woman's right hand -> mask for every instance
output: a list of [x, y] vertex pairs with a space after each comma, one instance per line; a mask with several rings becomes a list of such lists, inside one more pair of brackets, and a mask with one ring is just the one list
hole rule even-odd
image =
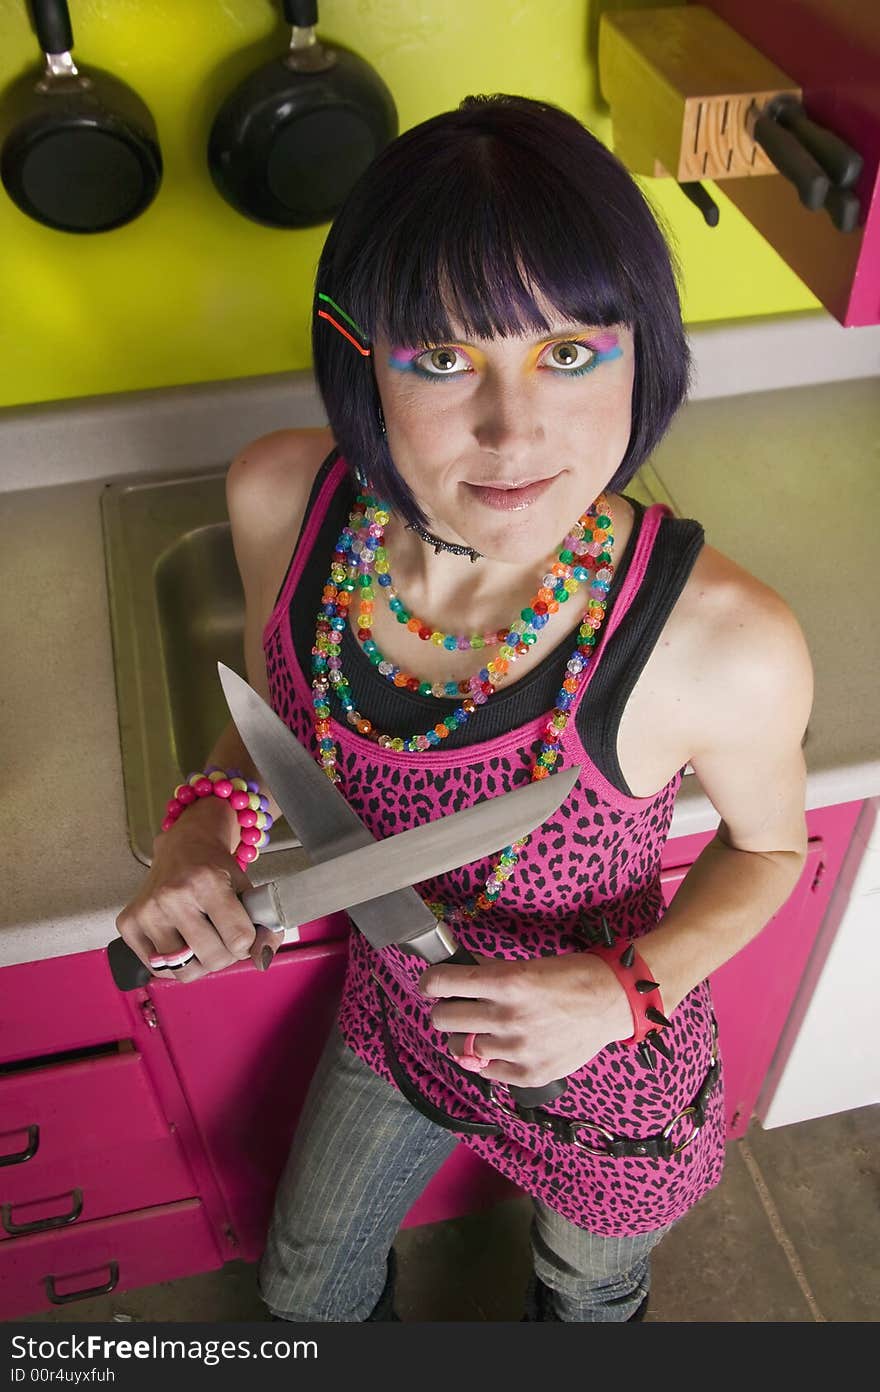
[[[238, 828], [231, 809], [219, 798], [209, 797], [191, 805], [171, 828], [155, 837], [153, 863], [137, 895], [118, 915], [115, 926], [125, 942], [160, 981], [189, 982], [250, 957], [262, 971], [271, 963], [271, 957], [284, 940], [284, 931], [276, 933], [253, 924], [237, 896], [254, 887], [229, 850]], [[150, 956], [173, 956], [189, 949], [196, 955], [184, 966], [175, 969], [151, 967]]]

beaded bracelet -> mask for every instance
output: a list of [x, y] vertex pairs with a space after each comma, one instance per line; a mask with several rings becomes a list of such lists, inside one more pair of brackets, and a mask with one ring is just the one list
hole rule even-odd
[[240, 830], [240, 840], [233, 854], [242, 871], [254, 861], [269, 842], [269, 832], [274, 822], [268, 811], [269, 802], [255, 781], [245, 779], [238, 769], [225, 770], [213, 765], [200, 772], [190, 774], [185, 782], [176, 787], [173, 796], [166, 805], [166, 815], [161, 824], [162, 831], [169, 830], [187, 807], [198, 799], [213, 795], [228, 800], [236, 814]]
[[635, 1051], [639, 1060], [647, 1067], [653, 1067], [655, 1061], [651, 1051], [655, 1048], [669, 1060], [673, 1061], [673, 1054], [669, 1045], [661, 1036], [660, 1030], [671, 1024], [663, 1012], [659, 984], [652, 979], [649, 968], [637, 952], [632, 942], [625, 946], [592, 946], [588, 952], [604, 961], [614, 972], [627, 997], [633, 1016], [633, 1035], [617, 1042]]

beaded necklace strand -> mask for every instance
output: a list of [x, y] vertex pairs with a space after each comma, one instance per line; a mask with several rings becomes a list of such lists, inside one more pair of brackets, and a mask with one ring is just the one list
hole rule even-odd
[[[570, 718], [569, 711], [587, 672], [607, 607], [606, 598], [614, 572], [612, 561], [614, 540], [604, 495], [600, 496], [569, 533], [555, 565], [544, 578], [536, 598], [509, 631], [496, 659], [465, 682], [426, 683], [385, 661], [371, 637], [370, 620], [373, 610], [371, 572], [377, 559], [387, 564], [387, 553], [380, 558], [385, 527], [390, 517], [390, 507], [367, 494], [359, 494], [335, 548], [317, 617], [315, 644], [312, 649], [314, 722], [322, 766], [330, 781], [339, 783], [339, 751], [331, 732], [330, 688], [334, 689], [350, 726], [379, 745], [396, 751], [421, 752], [437, 745], [485, 704], [516, 657], [527, 653], [551, 615], [594, 569], [589, 603], [579, 627], [576, 648], [566, 664], [566, 675], [544, 728], [541, 746], [531, 776], [533, 781], [548, 776], [558, 758], [560, 740]], [[424, 695], [464, 697], [455, 711], [425, 733], [403, 738], [380, 733], [356, 708], [342, 667], [341, 642], [356, 591], [360, 599], [358, 636], [369, 658], [389, 681]], [[428, 903], [437, 918], [455, 925], [491, 907], [514, 870], [527, 836], [504, 848], [496, 860], [482, 890], [460, 907]], [[542, 598], [541, 590], [550, 592], [550, 599]], [[565, 593], [565, 599], [557, 598], [557, 589]]]
[[[394, 587], [383, 531], [376, 544], [374, 566], [379, 584], [397, 621], [422, 640], [450, 651], [465, 651], [498, 644], [508, 644], [522, 654], [522, 642], [530, 646], [536, 641], [537, 633], [547, 622], [549, 617], [579, 589], [581, 583], [589, 579], [591, 570], [596, 570], [596, 579], [602, 582], [611, 578], [606, 568], [597, 569], [596, 557], [581, 546], [595, 512], [588, 510], [579, 519], [564, 540], [556, 560], [542, 579], [541, 586], [531, 602], [508, 627], [480, 634], [458, 635], [434, 629], [407, 609]], [[361, 608], [358, 618], [358, 637], [368, 656], [376, 649], [371, 640], [371, 617], [374, 603], [372, 588], [365, 588], [361, 596]], [[610, 518], [601, 515], [594, 518], [599, 528], [592, 533], [596, 542], [604, 541], [610, 526]], [[422, 694], [446, 695], [459, 693], [434, 690], [433, 684], [423, 683], [427, 689]], [[368, 524], [374, 520], [377, 507], [367, 507], [365, 516]], [[600, 496], [593, 508], [604, 509], [605, 499]], [[379, 663], [383, 675], [389, 675]]]

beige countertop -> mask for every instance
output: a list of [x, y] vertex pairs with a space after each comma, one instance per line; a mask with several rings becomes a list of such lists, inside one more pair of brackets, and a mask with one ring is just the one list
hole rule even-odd
[[[94, 458], [95, 477], [3, 492], [0, 498], [0, 547], [6, 578], [0, 597], [0, 637], [4, 659], [0, 689], [6, 789], [0, 934], [0, 966], [103, 947], [114, 935], [116, 914], [133, 896], [146, 873], [128, 845], [99, 504], [102, 481], [125, 471], [129, 461], [106, 456]], [[692, 402], [681, 412], [654, 460], [660, 491], [668, 493], [679, 512], [704, 523], [707, 540], [779, 591], [794, 609], [806, 633], [816, 671], [816, 697], [806, 748], [809, 808], [880, 794], [880, 727], [873, 632], [880, 577], [875, 531], [880, 509], [880, 396], [877, 379], [861, 379]], [[216, 468], [252, 435], [273, 427], [272, 412], [295, 425], [319, 420], [313, 393], [299, 384], [294, 392], [269, 393], [271, 410], [247, 409], [247, 392], [237, 388], [236, 421], [248, 430], [226, 435], [227, 451], [202, 442], [196, 468]], [[719, 819], [694, 776], [687, 776], [677, 801], [671, 837], [712, 829]], [[253, 877], [258, 884], [292, 866], [300, 852], [283, 850], [258, 861]], [[137, 467], [146, 469], [148, 456], [141, 442]], [[158, 457], [155, 471], [169, 472], [169, 459]], [[651, 490], [658, 482], [648, 469], [644, 479]], [[57, 431], [60, 407], [51, 407]]]

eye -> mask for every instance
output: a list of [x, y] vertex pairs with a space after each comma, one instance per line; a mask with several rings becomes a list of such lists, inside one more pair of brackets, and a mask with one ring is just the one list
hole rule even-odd
[[459, 350], [448, 346], [440, 346], [426, 351], [413, 360], [413, 365], [419, 370], [430, 376], [449, 376], [460, 375], [471, 370], [471, 365]]
[[542, 365], [564, 372], [583, 370], [592, 365], [599, 356], [597, 350], [579, 341], [563, 341], [551, 345], [547, 355], [543, 360]]

